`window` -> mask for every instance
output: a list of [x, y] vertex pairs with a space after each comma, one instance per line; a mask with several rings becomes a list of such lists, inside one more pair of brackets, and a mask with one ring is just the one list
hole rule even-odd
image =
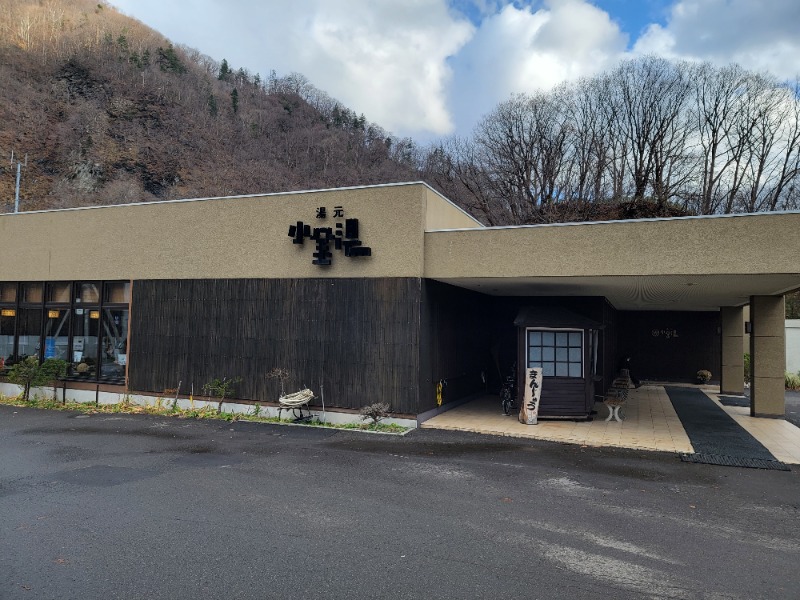
[[17, 310], [17, 293], [18, 285], [15, 283], [0, 283], [0, 372], [3, 372], [14, 363], [16, 354], [15, 349], [16, 326]]
[[100, 282], [85, 282], [77, 284], [76, 292], [76, 304], [99, 304], [100, 296]]
[[80, 377], [94, 378], [97, 373], [98, 335], [99, 331], [100, 313], [99, 308], [86, 307], [81, 304], [80, 308], [76, 307], [72, 331], [72, 344], [71, 373]]
[[128, 308], [103, 308], [102, 312], [101, 331], [101, 365], [100, 378], [107, 379], [124, 380], [127, 358]]
[[69, 339], [70, 308], [52, 308], [48, 307], [45, 312], [45, 334], [44, 359], [55, 358], [63, 360], [68, 360]]
[[583, 377], [583, 330], [564, 330], [528, 329], [527, 336], [528, 368], [541, 368], [543, 376], [550, 377], [566, 377], [579, 378]]
[[19, 360], [28, 356], [35, 356], [41, 360], [56, 358], [66, 360], [71, 366], [68, 375], [82, 379], [101, 380], [110, 383], [124, 383], [127, 363], [128, 310], [132, 284], [128, 281], [81, 281], [54, 281], [50, 282], [0, 282], [0, 373]]
[[42, 307], [37, 308], [22, 308], [19, 310], [18, 331], [18, 353], [20, 361], [30, 356], [40, 358], [42, 323]]
[[13, 308], [3, 308], [0, 311], [0, 372], [4, 370], [13, 363], [13, 359], [15, 354], [14, 350], [16, 319], [16, 310]]
[[47, 304], [54, 303], [69, 305], [71, 296], [71, 284], [68, 282], [51, 282], [47, 284]]

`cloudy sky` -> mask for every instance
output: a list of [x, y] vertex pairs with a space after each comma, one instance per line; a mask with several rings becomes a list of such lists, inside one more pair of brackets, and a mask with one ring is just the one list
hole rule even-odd
[[622, 58], [645, 53], [725, 64], [734, 61], [751, 70], [767, 70], [787, 80], [800, 74], [800, 0], [242, 0], [110, 0], [121, 11], [160, 31], [174, 43], [189, 45], [214, 58], [265, 76], [273, 68], [280, 76], [300, 71], [316, 86], [394, 134], [427, 141], [453, 133], [468, 135], [480, 117], [512, 93], [550, 88], [560, 82], [605, 70]]

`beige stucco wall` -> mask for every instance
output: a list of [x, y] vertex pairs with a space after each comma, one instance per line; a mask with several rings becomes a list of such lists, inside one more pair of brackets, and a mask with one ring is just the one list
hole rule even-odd
[[430, 278], [556, 276], [698, 274], [797, 273], [800, 269], [796, 260], [800, 253], [800, 214], [766, 214], [715, 218], [701, 218], [488, 229], [483, 230], [430, 232], [425, 234], [425, 276]]
[[472, 228], [479, 228], [484, 226], [477, 220], [432, 189], [426, 187], [426, 217], [425, 230]]
[[[422, 184], [405, 184], [300, 193], [171, 202], [1, 215], [0, 236], [3, 246], [3, 259], [0, 265], [0, 281], [109, 279], [203, 278], [403, 277], [420, 277], [423, 270], [423, 231], [428, 216], [429, 188]], [[312, 226], [334, 227], [333, 208], [342, 205], [346, 217], [359, 218], [361, 240], [372, 249], [372, 257], [347, 258], [342, 251], [332, 250], [333, 263], [329, 268], [312, 265], [315, 242], [306, 239], [304, 245], [294, 245], [288, 235], [289, 226], [300, 220]], [[315, 219], [317, 207], [326, 206], [329, 217], [325, 220]]]

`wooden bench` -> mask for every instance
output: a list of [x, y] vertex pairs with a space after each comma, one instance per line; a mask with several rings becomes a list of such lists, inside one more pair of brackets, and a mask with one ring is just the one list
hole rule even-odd
[[613, 419], [618, 422], [622, 422], [620, 415], [620, 410], [626, 403], [628, 396], [628, 392], [631, 386], [631, 381], [628, 370], [623, 368], [617, 378], [613, 381], [602, 402], [609, 408], [609, 414], [606, 420], [607, 423]]

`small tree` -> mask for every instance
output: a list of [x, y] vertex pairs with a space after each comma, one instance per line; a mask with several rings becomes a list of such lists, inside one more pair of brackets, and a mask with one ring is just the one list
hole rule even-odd
[[280, 384], [280, 397], [285, 396], [285, 382], [290, 378], [291, 374], [289, 370], [285, 368], [275, 367], [265, 376], [269, 379], [278, 379]]
[[219, 70], [218, 80], [226, 80], [231, 72], [229, 65], [226, 59], [223, 58]]
[[69, 365], [65, 360], [54, 358], [47, 358], [42, 364], [40, 368], [43, 374], [53, 389], [53, 401], [57, 400], [57, 391], [58, 381], [64, 378], [67, 373]]
[[376, 425], [383, 419], [389, 416], [390, 411], [390, 407], [388, 403], [378, 402], [380, 403], [375, 403], [365, 406], [360, 409], [360, 418], [363, 420], [372, 419], [372, 425]]
[[44, 384], [48, 382], [49, 378], [47, 374], [41, 367], [37, 357], [30, 356], [14, 364], [10, 369], [8, 375], [8, 380], [12, 383], [22, 386], [22, 397], [24, 401], [28, 402], [31, 387], [36, 387]]
[[203, 385], [203, 389], [207, 396], [217, 398], [219, 398], [218, 403], [218, 413], [222, 413], [222, 405], [225, 398], [230, 396], [236, 386], [243, 378], [239, 377], [231, 379], [225, 377], [221, 378], [216, 378], [209, 382]]
[[238, 109], [239, 101], [238, 92], [236, 88], [234, 88], [231, 93], [232, 111], [233, 109], [234, 114], [238, 113]]
[[211, 93], [209, 93], [207, 99], [207, 104], [209, 112], [212, 117], [217, 117], [218, 111], [217, 102], [215, 96]]

